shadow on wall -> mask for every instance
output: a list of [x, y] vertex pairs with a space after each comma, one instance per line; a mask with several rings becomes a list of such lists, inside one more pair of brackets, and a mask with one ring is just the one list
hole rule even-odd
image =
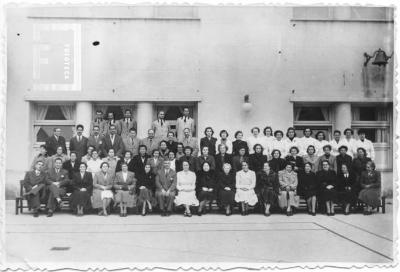
[[362, 67], [362, 78], [363, 82], [362, 83], [363, 92], [365, 97], [388, 97], [389, 93], [385, 91], [387, 88], [386, 84], [389, 84], [388, 80], [389, 80], [387, 72], [388, 68], [384, 65], [380, 66], [369, 65]]

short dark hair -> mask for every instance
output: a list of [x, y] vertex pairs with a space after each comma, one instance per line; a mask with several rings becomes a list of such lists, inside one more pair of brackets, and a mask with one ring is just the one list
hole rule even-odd
[[161, 143], [165, 143], [167, 146], [167, 141], [163, 140], [161, 142], [160, 140], [159, 146], [161, 146]]
[[81, 162], [80, 161], [79, 166], [84, 165], [85, 167], [86, 168], [87, 168], [87, 164], [85, 162]]
[[254, 131], [255, 129], [259, 132], [260, 132], [260, 128], [258, 127], [254, 127], [251, 129], [251, 133], [253, 133], [253, 129]]
[[329, 165], [330, 165], [329, 161], [325, 159], [323, 159], [321, 163], [322, 166], [324, 162], [325, 164], [325, 162]]
[[184, 152], [185, 151], [189, 149], [191, 152], [192, 153], [193, 152], [193, 148], [190, 146], [185, 146], [184, 148]]
[[236, 139], [238, 135], [240, 132], [243, 136], [243, 132], [239, 130], [235, 132], [234, 136]]
[[279, 130], [276, 130], [274, 133], [274, 137], [276, 137], [279, 132], [282, 136], [282, 138], [284, 134], [283, 131]]
[[133, 127], [128, 130], [131, 132], [133, 131], [137, 133], [137, 130]]
[[299, 148], [296, 146], [292, 146], [289, 151], [290, 153], [294, 148], [297, 152], [298, 154], [299, 152]]
[[102, 110], [96, 110], [96, 113], [100, 113], [103, 114]]
[[375, 170], [376, 167], [375, 162], [371, 161], [368, 161], [366, 164], [366, 165], [370, 165], [373, 170]]
[[130, 152], [131, 158], [133, 154], [132, 153], [130, 150], [126, 150], [124, 153], [124, 157], [128, 152], [129, 154]]
[[359, 129], [357, 133], [359, 135], [364, 134], [365, 135], [366, 134], [366, 130], [364, 129]]
[[334, 130], [333, 134], [337, 134], [335, 133], [341, 134], [341, 131], [339, 130]]
[[339, 151], [344, 148], [346, 151], [347, 152], [348, 151], [348, 147], [345, 145], [341, 145], [338, 149]]
[[116, 130], [116, 125], [112, 124], [111, 126], [110, 124], [110, 130], [113, 126]]
[[288, 134], [290, 130], [293, 130], [294, 132], [294, 137], [298, 136], [297, 135], [294, 127], [290, 127], [287, 129], [286, 136], [287, 137], [289, 137]]
[[311, 134], [310, 135], [314, 134], [313, 133], [311, 128], [309, 127], [305, 127], [303, 130], [303, 134], [305, 134], [305, 132], [308, 128], [310, 130]]
[[82, 124], [78, 124], [76, 127], [76, 129], [81, 128], [83, 129], [81, 130], [84, 130], [84, 126]]
[[167, 136], [171, 133], [174, 137], [175, 135], [174, 131], [170, 131], [172, 130], [168, 131]]
[[182, 142], [178, 142], [177, 144], [177, 148], [179, 145], [183, 147], [181, 148], [184, 148], [184, 146]]
[[70, 156], [73, 154], [77, 155], [77, 152], [75, 151], [71, 151], [70, 154]]
[[305, 161], [304, 166], [307, 165], [309, 165], [312, 169], [312, 165], [311, 162], [306, 162]]
[[254, 145], [253, 148], [253, 149], [255, 153], [256, 149], [258, 146], [261, 147], [261, 153], [263, 153], [264, 149], [262, 145], [258, 143]]
[[154, 149], [152, 152], [152, 154], [153, 156], [155, 152], [158, 152], [160, 155], [160, 151], [158, 149]]
[[350, 131], [352, 136], [354, 133], [354, 131], [350, 128], [346, 128], [343, 133], [344, 134], [346, 134], [347, 131]]
[[102, 162], [100, 166], [101, 169], [103, 165], [106, 164], [109, 168], [109, 163], [107, 162]]
[[204, 131], [205, 136], [206, 134], [206, 132], [209, 128], [211, 131], [211, 135], [215, 134], [214, 133], [214, 129], [213, 131], [212, 127], [206, 127]]
[[124, 113], [125, 111], [125, 113], [128, 112], [132, 113], [133, 112], [129, 109], [125, 109]]
[[222, 133], [226, 133], [228, 138], [229, 134], [227, 131], [227, 130], [224, 129], [220, 131], [219, 136], [222, 137]]
[[271, 155], [273, 158], [274, 153], [277, 152], [279, 153], [279, 157], [281, 157], [281, 155], [282, 155], [280, 150], [278, 149], [274, 149], [273, 151], [272, 149]]
[[273, 132], [272, 127], [268, 126], [267, 126], [263, 129], [263, 133], [266, 137], [266, 130], [269, 129], [271, 130], [271, 135], [273, 135]]
[[327, 139], [326, 138], [325, 133], [322, 131], [318, 131], [315, 136], [316, 140], [321, 133], [323, 136], [323, 140]]
[[57, 158], [56, 157], [54, 161], [61, 161], [62, 163], [62, 159], [58, 157]]
[[314, 145], [309, 145], [307, 148], [306, 153], [308, 153], [308, 150], [311, 148], [313, 148], [314, 152], [313, 154], [315, 154], [316, 150]]
[[227, 152], [229, 149], [227, 145], [223, 144], [218, 144], [217, 150], [218, 150], [219, 153], [220, 151], [220, 149], [223, 145], [226, 149]]
[[357, 150], [357, 154], [359, 150], [362, 150], [364, 154], [364, 156], [368, 156], [367, 155], [366, 149], [365, 149], [362, 147], [358, 147]]
[[146, 152], [147, 150], [147, 146], [142, 144], [140, 145], [139, 146], [138, 150], [142, 149], [140, 148], [145, 148]]
[[332, 150], [332, 146], [329, 144], [323, 146], [323, 150], [325, 150], [325, 148], [329, 148], [329, 150]]

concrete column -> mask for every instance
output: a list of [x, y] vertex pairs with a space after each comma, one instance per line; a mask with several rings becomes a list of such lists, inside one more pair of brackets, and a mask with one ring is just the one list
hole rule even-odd
[[153, 104], [149, 102], [139, 102], [137, 105], [137, 116], [135, 116], [137, 123], [138, 136], [139, 138], [143, 138], [147, 137], [147, 130], [151, 128], [151, 124], [153, 120]]
[[90, 124], [92, 120], [92, 103], [90, 102], [77, 102], [76, 105], [76, 125], [81, 124], [84, 126], [84, 131], [83, 135], [87, 137], [89, 136], [90, 132]]
[[349, 128], [351, 127], [352, 117], [351, 107], [351, 103], [345, 102], [341, 103], [337, 103], [334, 108], [335, 112], [335, 126], [334, 126], [336, 130], [340, 130], [343, 134], [344, 129]]

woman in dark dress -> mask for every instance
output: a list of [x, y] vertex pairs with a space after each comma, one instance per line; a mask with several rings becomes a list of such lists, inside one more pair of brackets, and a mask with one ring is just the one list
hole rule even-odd
[[358, 197], [360, 200], [366, 204], [364, 212], [364, 215], [372, 215], [372, 209], [380, 206], [381, 202], [380, 198], [381, 194], [381, 176], [380, 172], [375, 170], [375, 162], [369, 161], [366, 165], [366, 171], [362, 172], [360, 179], [361, 190]]
[[268, 157], [265, 155], [263, 155], [263, 148], [261, 144], [255, 144], [253, 148], [254, 149], [254, 153], [249, 156], [249, 168], [256, 173], [257, 173], [263, 169], [264, 163], [268, 161]]
[[327, 215], [330, 216], [334, 216], [334, 203], [337, 199], [337, 194], [336, 175], [335, 171], [330, 169], [329, 161], [325, 160], [323, 161], [322, 162], [322, 170], [318, 171], [317, 174], [317, 180], [320, 185], [321, 190], [320, 191], [321, 197], [323, 201], [324, 201], [326, 205]]
[[357, 157], [353, 159], [352, 165], [352, 169], [354, 173], [355, 173], [357, 177], [357, 181], [359, 181], [360, 177], [362, 172], [366, 170], [366, 166], [369, 161], [371, 161], [372, 160], [368, 157], [366, 157], [366, 150], [363, 148], [361, 147], [357, 149]]
[[337, 184], [338, 198], [340, 202], [344, 204], [344, 214], [347, 215], [350, 213], [350, 206], [356, 204], [357, 198], [356, 177], [354, 173], [349, 171], [349, 166], [346, 164], [342, 164], [339, 172], [337, 176]]
[[271, 205], [277, 204], [277, 200], [279, 193], [279, 185], [280, 187], [279, 181], [278, 174], [271, 169], [269, 163], [265, 162], [262, 170], [257, 174], [256, 189], [260, 197], [260, 202], [264, 203], [264, 209], [265, 207], [264, 214], [266, 216], [270, 216], [270, 209]]
[[299, 172], [299, 184], [298, 188], [299, 188], [298, 193], [306, 199], [307, 203], [308, 213], [314, 216], [316, 215], [316, 197], [318, 193], [319, 187], [319, 185], [316, 174], [312, 171], [312, 167], [313, 167], [311, 162], [306, 162], [304, 165], [304, 171]]
[[205, 136], [206, 137], [201, 138], [200, 141], [200, 150], [203, 150], [203, 147], [207, 146], [209, 151], [209, 154], [213, 156], [215, 156], [216, 152], [215, 145], [217, 141], [217, 138], [213, 137], [214, 132], [212, 128], [211, 127], [207, 127], [204, 132]]
[[75, 151], [71, 151], [70, 154], [70, 159], [64, 162], [62, 166], [62, 168], [68, 171], [68, 175], [70, 180], [72, 180], [74, 176], [74, 174], [79, 172], [80, 170], [80, 162], [77, 158], [77, 154]]
[[336, 157], [337, 170], [338, 174], [342, 173], [342, 165], [346, 165], [348, 170], [350, 170], [352, 165], [352, 158], [351, 156], [347, 154], [348, 148], [347, 146], [343, 145], [338, 148], [339, 153]]
[[290, 154], [285, 158], [286, 160], [286, 162], [290, 162], [293, 166], [293, 170], [298, 173], [304, 169], [304, 162], [302, 157], [298, 155], [299, 151], [299, 148], [296, 146], [292, 146], [289, 151]]
[[232, 165], [233, 171], [237, 172], [241, 170], [242, 170], [242, 162], [244, 161], [248, 161], [248, 157], [245, 152], [246, 152], [246, 149], [243, 147], [242, 146], [239, 150], [239, 155], [234, 156], [232, 160]]
[[[245, 155], [248, 155], [249, 153], [248, 146], [247, 142], [242, 140], [243, 138], [243, 132], [241, 131], [237, 131], [235, 134], [235, 138], [236, 140], [232, 142], [232, 155], [235, 156], [239, 155], [239, 151], [241, 148], [245, 148]], [[241, 168], [240, 169], [241, 171]]]
[[93, 187], [93, 183], [92, 174], [86, 171], [87, 167], [86, 163], [81, 162], [79, 165], [79, 172], [74, 174], [72, 182], [73, 188], [73, 192], [70, 199], [71, 206], [74, 212], [79, 216], [83, 216], [84, 211], [91, 209], [91, 198]]
[[277, 173], [282, 170], [285, 169], [286, 165], [286, 161], [282, 158], [281, 157], [281, 151], [277, 149], [274, 149], [271, 154], [272, 155], [272, 159], [269, 161], [269, 165], [272, 171], [276, 173]]
[[219, 188], [218, 194], [219, 204], [223, 206], [225, 209], [225, 214], [229, 217], [232, 213], [232, 208], [235, 203], [235, 187], [236, 189], [235, 171], [233, 171], [230, 164], [226, 162], [223, 166], [223, 172], [218, 173], [218, 190]]
[[139, 174], [137, 181], [136, 188], [136, 193], [138, 196], [138, 207], [142, 209], [142, 215], [146, 215], [147, 211], [152, 213], [152, 208], [156, 203], [156, 201], [154, 197], [155, 185], [155, 176], [152, 172], [151, 170], [151, 166], [147, 163], [144, 168], [144, 173]]
[[203, 162], [202, 166], [201, 167], [202, 170], [199, 172], [198, 177], [196, 183], [198, 194], [198, 200], [200, 201], [198, 211], [198, 215], [201, 216], [203, 212], [203, 210], [209, 202], [211, 202], [216, 199], [216, 192], [217, 184], [214, 172], [211, 168], [210, 164], [207, 162]]
[[217, 173], [223, 172], [223, 166], [225, 163], [232, 164], [232, 155], [226, 153], [228, 149], [226, 145], [222, 144], [219, 144], [218, 147], [218, 153], [215, 157], [215, 169]]

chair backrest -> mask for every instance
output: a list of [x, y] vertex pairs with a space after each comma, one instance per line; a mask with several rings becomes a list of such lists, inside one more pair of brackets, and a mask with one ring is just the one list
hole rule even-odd
[[23, 188], [24, 180], [20, 180], [20, 196], [24, 196], [23, 195], [24, 186]]

